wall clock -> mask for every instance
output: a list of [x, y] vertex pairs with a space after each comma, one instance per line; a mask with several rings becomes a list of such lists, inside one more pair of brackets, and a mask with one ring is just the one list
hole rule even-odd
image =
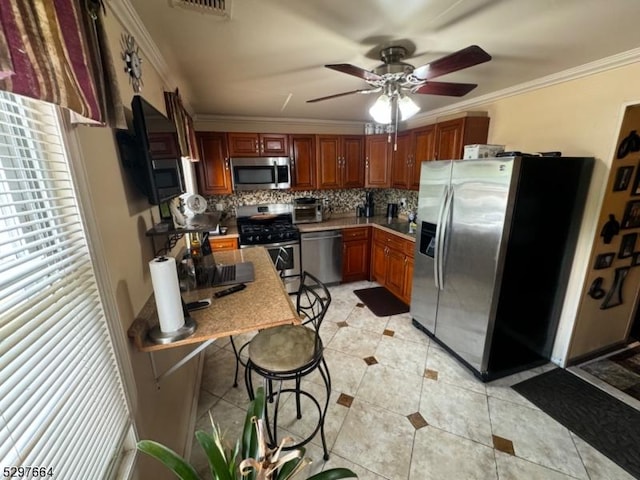
[[129, 79], [134, 91], [138, 94], [141, 90], [142, 84], [142, 71], [141, 66], [142, 60], [140, 56], [139, 48], [136, 44], [134, 37], [131, 35], [123, 33], [121, 38], [122, 52], [122, 58], [125, 63], [125, 72], [129, 74]]

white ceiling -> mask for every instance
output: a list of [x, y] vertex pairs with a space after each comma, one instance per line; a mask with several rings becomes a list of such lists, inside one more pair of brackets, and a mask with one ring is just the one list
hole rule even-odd
[[483, 96], [640, 47], [640, 0], [234, 0], [230, 20], [171, 6], [171, 0], [129, 0], [171, 71], [175, 73], [181, 90], [196, 115], [204, 115], [371, 122], [367, 110], [375, 99], [375, 95], [353, 95], [311, 104], [305, 100], [368, 87], [364, 80], [322, 67], [332, 63], [348, 63], [370, 70], [380, 64], [378, 53], [381, 46], [400, 44], [415, 50], [407, 62], [417, 67], [473, 44], [479, 45], [493, 57], [492, 61], [441, 77], [437, 81], [475, 83], [479, 86], [463, 98], [428, 95], [413, 95], [423, 114], [476, 97]]

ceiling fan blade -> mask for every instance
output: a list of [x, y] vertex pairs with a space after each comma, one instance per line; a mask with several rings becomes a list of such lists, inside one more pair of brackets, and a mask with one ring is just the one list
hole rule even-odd
[[424, 80], [435, 78], [442, 75], [460, 70], [486, 62], [493, 58], [481, 48], [476, 45], [473, 45], [414, 69], [413, 75], [419, 79]]
[[330, 65], [325, 65], [325, 67], [344, 73], [358, 77], [367, 81], [372, 81], [381, 80], [382, 77], [372, 72], [350, 64], [328, 64]]
[[358, 93], [362, 94], [366, 94], [373, 93], [381, 91], [381, 88], [376, 88], [372, 89], [362, 89], [346, 92], [341, 93], [323, 97], [307, 100], [306, 103], [313, 103], [334, 98], [345, 96]]
[[476, 84], [441, 82], [429, 82], [412, 90], [412, 93], [450, 96], [460, 97], [465, 95], [478, 86]]

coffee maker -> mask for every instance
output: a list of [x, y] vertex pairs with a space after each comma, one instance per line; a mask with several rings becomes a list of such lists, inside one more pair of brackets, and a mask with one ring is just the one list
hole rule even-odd
[[370, 191], [365, 193], [364, 215], [366, 217], [373, 217], [374, 215], [374, 210], [373, 193], [374, 192]]

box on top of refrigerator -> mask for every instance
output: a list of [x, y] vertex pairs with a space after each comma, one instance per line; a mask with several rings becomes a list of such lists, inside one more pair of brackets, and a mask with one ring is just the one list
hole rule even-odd
[[488, 158], [495, 157], [499, 153], [504, 152], [506, 146], [502, 145], [480, 144], [473, 144], [471, 145], [465, 145], [463, 159], [471, 159]]

